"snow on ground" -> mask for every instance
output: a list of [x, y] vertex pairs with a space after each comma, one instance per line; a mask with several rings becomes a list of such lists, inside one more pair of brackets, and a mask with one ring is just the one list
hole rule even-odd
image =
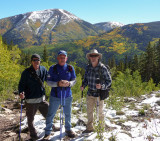
[[[156, 97], [156, 94], [160, 92], [156, 92], [153, 94], [148, 95], [144, 95], [140, 98], [142, 98], [141, 102], [137, 102], [137, 100], [130, 98], [131, 101], [135, 103], [135, 108], [130, 110], [128, 105], [131, 103], [127, 103], [125, 107], [121, 110], [125, 113], [122, 115], [116, 115], [116, 110], [111, 109], [104, 109], [105, 117], [105, 124], [107, 125], [107, 129], [103, 134], [104, 139], [105, 141], [109, 141], [109, 138], [113, 137], [118, 141], [160, 141], [160, 106], [156, 102], [160, 101], [160, 97]], [[98, 141], [97, 137], [96, 139], [97, 134], [96, 132], [91, 134], [88, 136], [82, 136], [81, 132], [87, 128], [84, 126], [79, 126], [79, 125], [72, 128], [77, 134], [78, 136], [70, 141], [81, 141], [85, 140], [90, 141]], [[42, 137], [44, 136], [45, 120], [41, 115], [36, 115], [35, 118], [34, 123], [39, 135]], [[78, 121], [77, 116], [78, 118], [82, 117], [86, 118], [86, 113], [83, 114], [82, 115], [80, 111], [80, 115], [73, 114], [72, 117], [72, 124], [76, 125]], [[50, 139], [51, 141], [60, 140], [60, 132], [58, 131], [59, 132], [52, 133]], [[139, 115], [139, 109], [143, 109], [142, 108], [144, 104], [147, 104], [151, 107], [144, 111], [146, 115]], [[27, 127], [27, 120], [25, 119], [22, 123], [22, 129]], [[60, 123], [59, 120], [57, 120], [55, 125], [60, 127]], [[65, 130], [63, 125], [63, 130], [62, 137], [65, 137]], [[78, 111], [80, 107], [73, 107], [73, 109]]]

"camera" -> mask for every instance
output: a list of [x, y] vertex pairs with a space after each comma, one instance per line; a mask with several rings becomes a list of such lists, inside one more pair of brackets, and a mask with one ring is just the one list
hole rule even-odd
[[100, 78], [96, 78], [96, 84], [100, 84]]

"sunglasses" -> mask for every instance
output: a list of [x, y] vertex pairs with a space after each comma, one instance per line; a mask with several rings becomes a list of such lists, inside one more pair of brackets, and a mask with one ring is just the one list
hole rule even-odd
[[90, 57], [98, 57], [100, 55], [90, 55]]
[[38, 59], [34, 59], [31, 61], [36, 62], [41, 61]]

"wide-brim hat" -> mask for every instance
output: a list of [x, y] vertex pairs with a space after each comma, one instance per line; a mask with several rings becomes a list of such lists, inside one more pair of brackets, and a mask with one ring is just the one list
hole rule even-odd
[[86, 57], [89, 61], [89, 59], [90, 54], [95, 54], [99, 55], [100, 59], [102, 59], [102, 54], [101, 53], [97, 53], [99, 52], [95, 49], [93, 49], [88, 53], [87, 52]]

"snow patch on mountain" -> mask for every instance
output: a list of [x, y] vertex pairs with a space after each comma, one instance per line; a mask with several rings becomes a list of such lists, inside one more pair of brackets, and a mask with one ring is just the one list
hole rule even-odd
[[106, 22], [98, 23], [94, 24], [95, 26], [107, 32], [108, 31], [109, 31], [115, 28], [124, 26], [125, 25], [119, 22], [113, 22], [115, 21], [111, 22]]
[[[56, 25], [60, 24], [64, 24], [64, 26], [67, 22], [68, 23], [73, 20], [80, 20], [79, 18], [72, 14], [62, 9], [49, 9], [41, 11], [36, 11], [32, 12], [30, 16], [29, 15], [28, 19], [35, 23], [38, 21], [41, 23], [40, 27], [39, 27], [35, 30], [35, 34], [37, 35], [41, 35], [43, 32], [47, 24], [48, 25], [52, 25], [52, 28], [50, 28], [51, 32], [56, 26]], [[48, 27], [48, 29], [47, 32], [49, 29]]]
[[[116, 26], [117, 27], [121, 27], [125, 25], [119, 22], [110, 21], [112, 22], [108, 22], [108, 26], [109, 25], [112, 27]], [[107, 24], [106, 23], [106, 25], [107, 25]]]
[[[33, 22], [37, 22], [35, 21], [40, 20], [41, 23], [45, 23], [54, 15], [55, 18], [60, 18], [58, 17], [62, 16], [62, 19], [65, 23], [70, 21], [71, 20], [79, 19], [79, 18], [72, 14], [62, 9], [48, 9], [46, 10], [40, 11], [36, 11], [32, 12], [30, 16], [29, 15], [29, 19], [33, 21]], [[52, 23], [50, 22], [49, 22], [50, 24]]]
[[37, 22], [35, 21], [40, 20], [41, 23], [43, 23], [47, 22], [50, 17], [54, 14], [54, 11], [52, 10], [46, 10], [42, 11], [36, 11], [32, 12], [32, 13], [29, 17], [29, 19], [33, 21], [33, 22]]
[[72, 14], [62, 9], [60, 9], [58, 10], [62, 13], [67, 17], [72, 20], [79, 20], [81, 19]]

